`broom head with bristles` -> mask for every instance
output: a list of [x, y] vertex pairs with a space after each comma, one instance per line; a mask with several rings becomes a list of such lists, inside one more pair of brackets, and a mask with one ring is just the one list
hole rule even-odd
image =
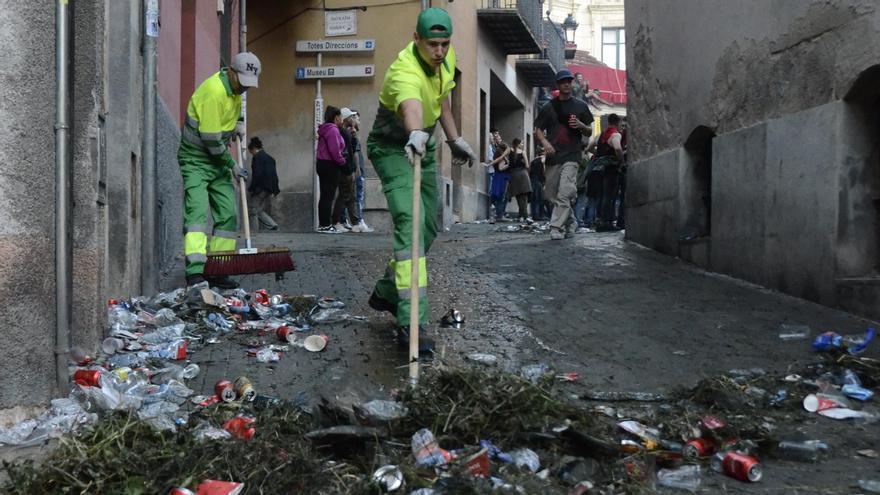
[[295, 266], [289, 249], [281, 248], [262, 248], [257, 250], [224, 251], [208, 253], [207, 260], [204, 270], [204, 275], [210, 277], [215, 276], [238, 275], [269, 273], [281, 273], [295, 270]]

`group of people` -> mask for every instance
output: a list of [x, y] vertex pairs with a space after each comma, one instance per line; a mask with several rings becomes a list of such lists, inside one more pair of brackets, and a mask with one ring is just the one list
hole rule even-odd
[[508, 201], [516, 199], [518, 210], [517, 221], [530, 224], [536, 220], [550, 220], [551, 239], [557, 240], [572, 236], [576, 232], [616, 230], [624, 228], [623, 218], [625, 187], [625, 125], [617, 114], [609, 114], [607, 126], [599, 136], [591, 136], [593, 117], [589, 107], [593, 100], [584, 98], [585, 83], [572, 75], [568, 69], [562, 69], [556, 75], [558, 93], [542, 107], [535, 121], [535, 134], [538, 145], [534, 159], [529, 160], [518, 137], [509, 145], [504, 142], [499, 131], [492, 127], [485, 164], [489, 175], [489, 224], [505, 218]]
[[[384, 274], [376, 283], [367, 303], [372, 309], [393, 314], [400, 343], [405, 345], [409, 339], [411, 295], [418, 298], [418, 319], [420, 328], [427, 320], [427, 253], [437, 234], [436, 125], [441, 126], [455, 166], [471, 165], [479, 159], [457, 128], [448, 95], [455, 86], [455, 52], [451, 46], [452, 22], [446, 10], [428, 7], [419, 14], [412, 42], [401, 50], [384, 75], [376, 118], [366, 141], [367, 151], [382, 184], [393, 226], [392, 255]], [[256, 56], [247, 52], [236, 55], [231, 64], [203, 82], [189, 101], [178, 154], [184, 185], [184, 245], [187, 285], [207, 281], [203, 274], [208, 251], [234, 251], [237, 237], [232, 176], [237, 182], [248, 177], [247, 169], [231, 157], [227, 144], [232, 135], [242, 135], [240, 95], [256, 85], [261, 66]], [[535, 135], [543, 150], [530, 162], [519, 139], [506, 146], [497, 130], [493, 134], [489, 165], [494, 173], [491, 192], [496, 215], [504, 215], [507, 194], [516, 199], [520, 219], [543, 218], [541, 195], [551, 204], [550, 219], [551, 239], [565, 239], [577, 229], [576, 210], [579, 164], [583, 156], [583, 141], [591, 135], [593, 117], [586, 101], [572, 96], [574, 76], [564, 68], [555, 75], [559, 93], [544, 106], [535, 120]], [[319, 232], [368, 231], [362, 215], [364, 161], [359, 138], [359, 116], [355, 110], [330, 106], [324, 113], [324, 123], [319, 127], [316, 166], [320, 185]], [[597, 206], [599, 219], [609, 220], [614, 197], [605, 193], [618, 183], [624, 158], [622, 134], [610, 125], [595, 142], [596, 160], [586, 170], [585, 209], [590, 200]], [[255, 179], [250, 190], [267, 228], [277, 227], [265, 210], [267, 198], [279, 191], [272, 158], [263, 150], [259, 137], [250, 142]], [[238, 286], [227, 277], [206, 279], [213, 287], [226, 288]], [[433, 341], [419, 328], [419, 351], [431, 350]], [[597, 173], [601, 171], [602, 196], [598, 199], [586, 189], [599, 182]], [[206, 213], [210, 205], [214, 227], [208, 242]], [[422, 171], [419, 191], [414, 190], [416, 165]], [[412, 211], [414, 199], [419, 198], [419, 216]]]
[[490, 144], [488, 148], [486, 165], [490, 176], [490, 185], [489, 189], [490, 203], [489, 223], [493, 223], [504, 216], [509, 198], [513, 198], [517, 201], [518, 213], [518, 219], [522, 222], [531, 223], [533, 214], [529, 215], [529, 197], [533, 190], [533, 185], [529, 175], [531, 167], [521, 139], [515, 138], [509, 145], [503, 141], [501, 133], [493, 127], [490, 131]]
[[316, 170], [319, 180], [319, 199], [318, 203], [319, 233], [336, 234], [348, 232], [364, 233], [373, 231], [363, 219], [364, 201], [364, 159], [359, 134], [360, 121], [358, 112], [347, 107], [339, 108], [329, 105], [324, 112], [323, 122], [318, 129], [318, 141], [316, 153]]

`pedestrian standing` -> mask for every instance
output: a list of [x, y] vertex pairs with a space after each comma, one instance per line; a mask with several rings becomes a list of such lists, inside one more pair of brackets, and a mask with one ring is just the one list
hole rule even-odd
[[494, 223], [496, 215], [495, 207], [491, 200], [492, 183], [495, 169], [492, 165], [495, 156], [496, 148], [496, 142], [500, 142], [500, 133], [497, 128], [491, 128], [487, 146], [484, 165], [486, 168], [487, 173], [486, 180], [486, 188], [487, 194], [490, 198], [489, 202], [487, 218], [490, 223]]
[[556, 82], [560, 93], [542, 108], [535, 122], [535, 135], [543, 147], [547, 156], [546, 179], [544, 194], [554, 205], [550, 223], [552, 240], [559, 240], [573, 235], [576, 224], [573, 213], [573, 203], [576, 197], [576, 182], [578, 162], [580, 158], [582, 138], [591, 134], [591, 125], [593, 118], [586, 103], [571, 96], [573, 76], [569, 70], [563, 69], [556, 73]]
[[263, 149], [263, 145], [260, 139], [255, 136], [249, 141], [248, 152], [252, 155], [251, 170], [251, 182], [248, 190], [251, 195], [252, 214], [256, 216], [260, 226], [270, 231], [278, 231], [278, 225], [270, 214], [272, 198], [280, 192], [275, 160]]
[[[383, 278], [378, 281], [368, 303], [375, 310], [392, 312], [396, 317], [399, 341], [403, 346], [409, 342], [410, 286], [412, 263], [419, 263], [419, 351], [431, 350], [433, 344], [421, 329], [428, 315], [427, 286], [428, 279], [426, 255], [437, 233], [437, 191], [434, 131], [438, 120], [446, 136], [454, 165], [473, 164], [478, 158], [468, 143], [458, 134], [448, 95], [455, 86], [455, 53], [451, 46], [452, 22], [447, 12], [439, 8], [427, 8], [419, 14], [412, 42], [401, 51], [386, 72], [379, 97], [379, 109], [367, 142], [368, 154], [381, 180], [393, 223], [392, 247], [394, 255]], [[413, 218], [411, 207], [413, 198], [413, 165], [417, 157], [421, 156], [420, 218]], [[411, 259], [413, 222], [419, 222], [419, 259]]]
[[355, 214], [355, 174], [357, 169], [356, 160], [356, 155], [352, 133], [352, 119], [355, 113], [348, 108], [344, 107], [339, 111], [343, 121], [340, 131], [344, 144], [343, 155], [345, 159], [345, 163], [341, 170], [337, 194], [333, 208], [332, 214], [334, 225], [334, 229], [340, 232], [349, 232], [353, 226], [358, 224], [358, 220]]
[[501, 139], [499, 134], [494, 147], [495, 151], [495, 156], [490, 164], [494, 171], [491, 182], [490, 199], [493, 207], [494, 217], [490, 216], [489, 223], [493, 223], [503, 220], [506, 209], [507, 196], [506, 198], [508, 184], [510, 179], [510, 175], [507, 171], [509, 167], [509, 156], [512, 150]]
[[321, 233], [336, 234], [340, 232], [333, 227], [331, 212], [341, 175], [341, 170], [345, 163], [345, 159], [343, 153], [345, 145], [340, 130], [342, 122], [341, 112], [339, 108], [332, 106], [328, 106], [324, 114], [324, 123], [318, 128], [318, 142], [316, 156], [316, 171], [319, 178], [319, 199], [318, 206], [319, 226], [317, 231]]
[[365, 199], [365, 162], [360, 137], [360, 124], [359, 113], [353, 109], [354, 114], [351, 118], [351, 130], [354, 153], [354, 158], [356, 159], [355, 182], [355, 216], [359, 222], [353, 226], [351, 231], [357, 233], [368, 233], [373, 232], [373, 229], [367, 225], [364, 219]]
[[510, 182], [508, 187], [509, 195], [516, 199], [518, 207], [518, 222], [523, 223], [532, 224], [532, 219], [529, 214], [528, 209], [528, 199], [532, 189], [527, 166], [527, 158], [524, 153], [523, 146], [521, 139], [515, 138], [512, 143], [512, 149], [509, 159], [510, 166], [508, 167], [508, 171], [510, 178]]
[[539, 147], [537, 151], [537, 155], [531, 162], [529, 166], [529, 176], [531, 184], [530, 205], [531, 217], [535, 220], [546, 220], [546, 214], [543, 195], [544, 179], [544, 163], [545, 157], [543, 148]]
[[[188, 103], [177, 156], [183, 181], [184, 198], [183, 205], [185, 272], [187, 286], [206, 281], [203, 275], [208, 251], [235, 251], [237, 235], [234, 188], [230, 178], [230, 170], [235, 178], [247, 178], [247, 170], [236, 163], [227, 149], [229, 139], [235, 134], [244, 135], [243, 123], [239, 124], [241, 113], [241, 95], [251, 87], [257, 87], [261, 65], [259, 59], [249, 51], [235, 55], [230, 66], [210, 76], [198, 86]], [[220, 288], [234, 288], [239, 285], [228, 277], [209, 277], [207, 281], [213, 286]], [[214, 226], [209, 244], [207, 233], [207, 209], [210, 207]]]
[[597, 162], [595, 168], [601, 169], [603, 175], [601, 199], [599, 207], [597, 231], [607, 231], [615, 229], [614, 222], [616, 214], [615, 209], [615, 203], [618, 193], [620, 168], [623, 162], [623, 152], [621, 144], [622, 137], [617, 127], [620, 122], [620, 117], [616, 114], [610, 114], [607, 119], [609, 125], [603, 130], [596, 147]]

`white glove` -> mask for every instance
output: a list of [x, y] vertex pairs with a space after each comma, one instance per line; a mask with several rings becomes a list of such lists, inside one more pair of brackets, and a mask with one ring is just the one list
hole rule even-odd
[[426, 151], [426, 145], [430, 138], [429, 134], [420, 129], [414, 130], [410, 133], [409, 140], [405, 146], [405, 152], [407, 157], [411, 164], [414, 164], [414, 155], [417, 154], [423, 157]]
[[479, 161], [479, 159], [471, 147], [462, 136], [452, 141], [447, 141], [448, 144], [452, 153], [452, 161], [453, 165], [464, 165], [466, 162], [470, 168], [474, 164], [472, 163]]
[[248, 172], [247, 168], [243, 167], [240, 166], [236, 164], [233, 168], [233, 172], [236, 178], [241, 178], [247, 180], [249, 175]]
[[238, 136], [239, 139], [243, 139], [246, 133], [246, 130], [245, 125], [243, 121], [238, 121], [235, 126], [234, 132], [236, 136]]

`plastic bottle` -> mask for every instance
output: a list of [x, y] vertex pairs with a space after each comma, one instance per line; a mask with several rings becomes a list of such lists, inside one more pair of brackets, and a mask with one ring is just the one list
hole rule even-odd
[[116, 331], [122, 330], [129, 331], [133, 330], [137, 328], [137, 315], [128, 310], [128, 308], [119, 304], [113, 304], [108, 306], [108, 324], [111, 334]]
[[843, 373], [842, 380], [842, 385], [854, 385], [860, 387], [862, 384], [857, 374], [849, 369], [845, 369]]
[[151, 332], [145, 334], [141, 336], [140, 341], [146, 344], [159, 344], [174, 341], [180, 339], [186, 326], [182, 323], [174, 325], [163, 327]]
[[685, 465], [675, 469], [660, 469], [657, 474], [657, 483], [661, 486], [687, 490], [695, 493], [701, 484], [701, 471], [699, 465]]
[[827, 444], [818, 440], [809, 440], [800, 442], [790, 441], [783, 441], [778, 444], [777, 449], [777, 453], [780, 458], [800, 462], [818, 462], [821, 452], [828, 449]]
[[430, 430], [423, 428], [415, 433], [411, 439], [411, 446], [413, 454], [416, 460], [416, 464], [420, 466], [437, 466], [446, 464], [450, 457], [449, 453], [440, 448], [435, 438]]

